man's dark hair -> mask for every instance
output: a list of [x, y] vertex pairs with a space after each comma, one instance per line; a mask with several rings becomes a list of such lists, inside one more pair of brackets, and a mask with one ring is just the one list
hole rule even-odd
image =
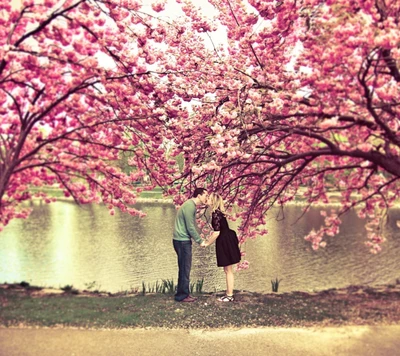
[[200, 195], [202, 195], [206, 192], [208, 191], [204, 188], [196, 188], [193, 193], [193, 196], [191, 197], [195, 198]]

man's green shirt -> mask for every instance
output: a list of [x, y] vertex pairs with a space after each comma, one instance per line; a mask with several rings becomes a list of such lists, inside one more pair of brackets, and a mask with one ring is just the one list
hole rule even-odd
[[191, 199], [189, 199], [181, 206], [177, 213], [175, 220], [173, 235], [173, 240], [185, 241], [189, 241], [191, 237], [199, 244], [203, 241], [199, 234], [197, 230], [196, 217], [196, 206], [195, 202]]

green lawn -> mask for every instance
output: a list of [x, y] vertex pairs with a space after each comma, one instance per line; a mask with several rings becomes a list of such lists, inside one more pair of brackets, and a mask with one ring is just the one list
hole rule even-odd
[[1, 286], [0, 291], [0, 325], [7, 326], [22, 325], [49, 326], [66, 326], [96, 328], [162, 327], [169, 328], [203, 328], [275, 326], [289, 327], [294, 326], [337, 325], [369, 325], [395, 323], [400, 322], [400, 284], [380, 290], [358, 287], [341, 290], [333, 290], [314, 293], [303, 293], [299, 292], [262, 294], [243, 292], [236, 292], [236, 301], [232, 303], [221, 303], [216, 300], [217, 295], [201, 293], [197, 293], [198, 301], [193, 303], [176, 303], [172, 294], [154, 293], [156, 294], [113, 295], [90, 293], [70, 293], [37, 295], [40, 291], [34, 288], [24, 288], [13, 286]]

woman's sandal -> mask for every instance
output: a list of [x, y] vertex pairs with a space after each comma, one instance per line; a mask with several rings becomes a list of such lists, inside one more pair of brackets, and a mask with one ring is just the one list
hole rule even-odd
[[226, 296], [223, 296], [217, 299], [218, 301], [223, 302], [234, 302], [234, 298], [233, 294], [232, 296], [224, 295]]

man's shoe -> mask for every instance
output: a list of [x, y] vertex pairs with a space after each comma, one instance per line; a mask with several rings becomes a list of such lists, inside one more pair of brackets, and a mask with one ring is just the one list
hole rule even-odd
[[194, 302], [198, 299], [196, 299], [190, 296], [188, 296], [182, 300], [180, 301], [183, 302]]

